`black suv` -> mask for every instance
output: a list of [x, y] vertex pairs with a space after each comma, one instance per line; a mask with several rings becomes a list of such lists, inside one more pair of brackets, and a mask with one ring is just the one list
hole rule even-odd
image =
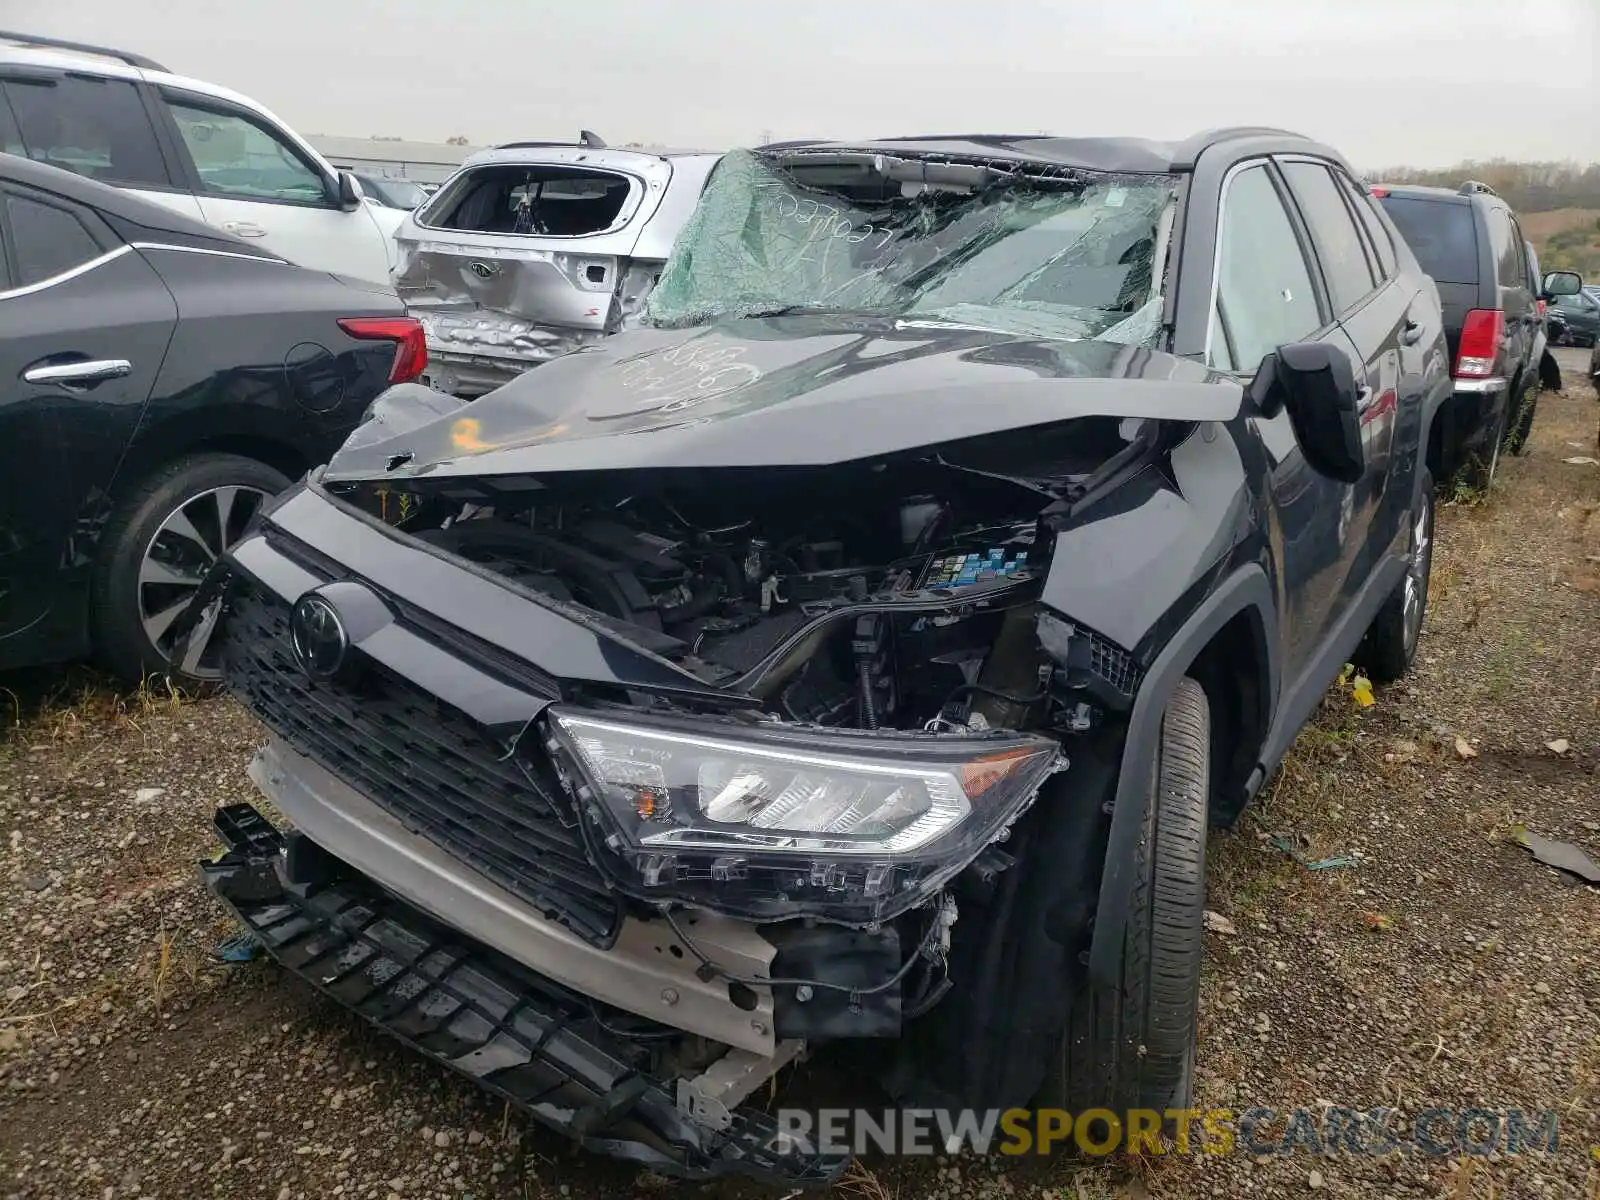
[[210, 582], [226, 596], [223, 640], [228, 686], [273, 732], [252, 773], [296, 830], [284, 837], [247, 805], [218, 812], [229, 852], [204, 869], [211, 886], [284, 964], [401, 1037], [596, 1147], [692, 1176], [730, 1170], [822, 1183], [844, 1162], [788, 1140], [751, 1096], [802, 1050], [842, 1039], [879, 1046], [884, 1079], [904, 1103], [989, 1108], [1045, 1098], [1074, 1110], [1182, 1107], [1191, 1092], [1209, 825], [1235, 822], [1349, 659], [1390, 680], [1411, 665], [1425, 613], [1434, 495], [1422, 450], [1451, 386], [1438, 296], [1404, 242], [1334, 150], [1287, 132], [1246, 128], [1182, 142], [968, 136], [772, 146], [723, 158], [650, 299], [649, 326], [551, 362], [468, 405], [415, 384], [390, 390], [331, 464], [273, 506]]
[[1468, 180], [1458, 191], [1415, 185], [1380, 185], [1371, 189], [1437, 286], [1444, 312], [1455, 397], [1433, 429], [1428, 459], [1436, 478], [1445, 481], [1460, 474], [1471, 487], [1488, 488], [1495, 474], [1502, 445], [1519, 454], [1524, 448], [1534, 419], [1545, 339], [1544, 294], [1515, 213], [1488, 185]]

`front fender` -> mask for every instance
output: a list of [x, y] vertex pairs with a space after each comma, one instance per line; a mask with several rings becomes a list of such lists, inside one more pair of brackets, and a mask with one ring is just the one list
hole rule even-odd
[[[1090, 950], [1089, 972], [1092, 983], [1115, 987], [1121, 978], [1123, 941], [1139, 841], [1143, 833], [1166, 705], [1175, 687], [1207, 645], [1232, 619], [1253, 608], [1264, 632], [1264, 645], [1269, 655], [1278, 644], [1276, 612], [1271, 585], [1261, 565], [1252, 563], [1228, 575], [1188, 618], [1150, 664], [1134, 702], [1123, 747]], [[1268, 662], [1268, 679], [1278, 679], [1276, 664]]]
[[1232, 422], [1201, 422], [1159, 461], [1154, 462], [1056, 532], [1051, 564], [1042, 594], [1043, 603], [1143, 658], [1153, 646], [1166, 643], [1173, 614], [1183, 615], [1183, 601], [1253, 530], [1258, 516]]

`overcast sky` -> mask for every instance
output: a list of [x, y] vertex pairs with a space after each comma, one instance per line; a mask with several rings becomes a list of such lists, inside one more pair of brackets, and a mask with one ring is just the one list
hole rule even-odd
[[583, 126], [609, 140], [719, 148], [762, 139], [988, 131], [1176, 137], [1213, 125], [1246, 123], [1286, 125], [1334, 144], [1360, 167], [1451, 164], [1469, 158], [1600, 160], [1600, 0], [809, 0], [791, 4], [760, 0], [197, 0], [0, 0], [4, 26], [137, 50], [172, 69], [247, 93], [305, 134], [394, 135], [427, 141], [463, 134], [476, 144], [530, 137], [574, 137]]

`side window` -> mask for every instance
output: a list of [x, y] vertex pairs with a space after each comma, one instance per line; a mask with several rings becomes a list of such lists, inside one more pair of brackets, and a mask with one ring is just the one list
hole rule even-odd
[[65, 75], [53, 79], [28, 80], [8, 79], [3, 87], [15, 118], [20, 150], [26, 157], [115, 185], [168, 187], [171, 183], [155, 134], [137, 87], [126, 80]]
[[1515, 286], [1526, 288], [1536, 297], [1539, 290], [1534, 279], [1530, 264], [1531, 249], [1515, 217], [1508, 215], [1514, 251], [1520, 248], [1518, 259], [1518, 270], [1508, 277], [1508, 286], [1511, 280], [1517, 281]]
[[19, 285], [26, 286], [52, 278], [99, 256], [103, 251], [78, 219], [67, 209], [10, 193], [4, 197], [15, 249]]
[[1347, 200], [1368, 234], [1368, 239], [1376, 254], [1381, 278], [1387, 280], [1395, 277], [1398, 270], [1397, 258], [1389, 232], [1378, 215], [1373, 197], [1341, 171], [1335, 171], [1334, 176], [1344, 193]]
[[21, 135], [12, 114], [3, 90], [0, 90], [0, 152], [26, 158], [26, 151], [21, 139]]
[[318, 205], [328, 204], [323, 177], [302, 155], [259, 122], [238, 113], [195, 106], [169, 97], [169, 106], [181, 136], [195, 164], [203, 193], [240, 199]]
[[1486, 215], [1492, 252], [1495, 260], [1499, 286], [1503, 288], [1516, 288], [1521, 286], [1525, 273], [1520, 237], [1514, 237], [1511, 223], [1506, 212], [1498, 207], [1491, 207]]
[[1308, 226], [1336, 311], [1342, 314], [1372, 291], [1376, 283], [1359, 231], [1339, 194], [1330, 171], [1320, 164], [1300, 161], [1280, 164]]
[[1281, 345], [1306, 339], [1323, 325], [1310, 272], [1296, 232], [1267, 168], [1263, 164], [1239, 172], [1228, 185], [1220, 226], [1218, 302], [1229, 339], [1220, 345], [1214, 336], [1209, 361], [1218, 368], [1254, 371], [1263, 357]]

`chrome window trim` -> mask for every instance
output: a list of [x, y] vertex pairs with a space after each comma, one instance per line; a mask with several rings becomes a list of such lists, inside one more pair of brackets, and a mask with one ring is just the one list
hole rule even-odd
[[124, 244], [91, 259], [84, 261], [65, 271], [39, 281], [0, 292], [0, 301], [31, 295], [78, 277], [98, 268], [125, 254], [133, 252], [134, 247]]
[[136, 242], [131, 244], [132, 248], [143, 251], [150, 250], [162, 250], [174, 252], [206, 255], [266, 263], [282, 266], [290, 265], [287, 260], [278, 257], [219, 250], [211, 248], [152, 242]]
[[285, 259], [198, 247], [151, 242], [136, 242], [122, 245], [58, 274], [37, 282], [0, 292], [0, 302], [34, 294], [81, 276], [129, 253], [136, 251], [162, 250], [180, 253], [197, 254], [259, 262], [279, 266], [291, 265]]

